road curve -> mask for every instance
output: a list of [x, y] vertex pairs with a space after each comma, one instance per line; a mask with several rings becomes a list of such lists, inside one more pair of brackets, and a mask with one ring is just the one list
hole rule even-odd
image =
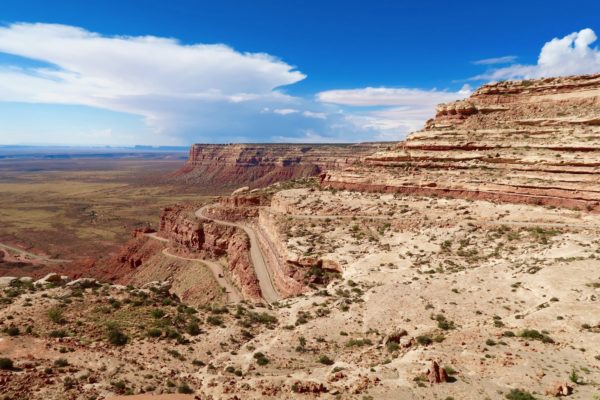
[[26, 256], [30, 259], [44, 262], [49, 263], [63, 263], [70, 262], [73, 260], [61, 259], [53, 259], [42, 256], [23, 250], [19, 248], [0, 243], [0, 248], [18, 253]]
[[237, 288], [225, 279], [223, 270], [222, 266], [218, 263], [213, 261], [201, 259], [189, 258], [176, 255], [169, 253], [167, 247], [162, 252], [165, 256], [182, 260], [197, 262], [204, 264], [210, 269], [213, 274], [215, 279], [221, 287], [225, 289], [229, 301], [235, 303], [241, 302], [243, 298]]
[[[188, 261], [197, 262], [203, 264], [209, 268], [218, 284], [224, 289], [230, 302], [237, 303], [242, 301], [243, 297], [239, 291], [235, 286], [225, 279], [223, 268], [219, 263], [209, 260], [185, 257], [173, 254], [168, 251], [168, 247], [162, 250], [162, 254], [168, 257]], [[168, 239], [158, 236], [157, 233], [147, 233], [146, 236], [162, 242], [169, 243]]]
[[272, 303], [281, 299], [281, 297], [275, 288], [270, 271], [258, 242], [257, 236], [253, 229], [245, 225], [227, 221], [219, 220], [209, 216], [204, 215], [204, 211], [210, 206], [206, 205], [196, 211], [195, 215], [200, 218], [206, 219], [222, 225], [236, 227], [244, 230], [250, 240], [250, 254], [254, 269], [258, 279], [263, 299], [268, 303]]

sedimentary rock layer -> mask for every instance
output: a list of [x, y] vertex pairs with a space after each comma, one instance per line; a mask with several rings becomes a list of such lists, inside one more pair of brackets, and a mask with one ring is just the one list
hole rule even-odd
[[600, 75], [582, 76], [496, 83], [482, 86], [467, 99], [438, 106], [435, 118], [428, 121], [422, 130], [412, 134], [403, 142], [367, 157], [362, 164], [323, 175], [323, 183], [331, 187], [488, 200], [574, 208], [600, 213]]
[[176, 174], [176, 179], [212, 187], [238, 187], [244, 185], [252, 187], [262, 187], [276, 182], [318, 175], [324, 171], [336, 168], [341, 168], [354, 164], [362, 158], [376, 151], [387, 148], [389, 144], [383, 143], [367, 143], [363, 144], [328, 144], [324, 145], [316, 144], [301, 145], [297, 144], [196, 144], [191, 147], [189, 158], [187, 162]]
[[222, 225], [207, 221], [200, 221], [194, 217], [192, 208], [176, 206], [164, 209], [161, 218], [159, 234], [168, 239], [170, 244], [177, 250], [184, 253], [193, 253], [199, 258], [211, 258], [215, 259], [226, 256], [229, 271], [234, 282], [240, 289], [245, 298], [257, 299], [261, 297], [260, 287], [249, 256], [250, 246], [249, 239], [243, 231], [237, 228]]

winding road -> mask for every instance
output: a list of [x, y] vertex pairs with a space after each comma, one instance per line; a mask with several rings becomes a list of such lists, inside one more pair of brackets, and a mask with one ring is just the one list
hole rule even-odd
[[[176, 259], [201, 263], [209, 268], [218, 284], [224, 289], [230, 302], [236, 303], [242, 301], [243, 297], [238, 289], [226, 279], [222, 265], [217, 262], [209, 260], [185, 257], [173, 254], [168, 251], [168, 248], [164, 248], [162, 252], [165, 256]], [[158, 236], [156, 232], [144, 234], [148, 237], [162, 242], [169, 243], [168, 239]]]
[[256, 232], [250, 227], [242, 224], [221, 220], [205, 215], [204, 212], [210, 205], [205, 205], [196, 211], [196, 216], [216, 223], [222, 225], [234, 227], [242, 229], [248, 236], [250, 240], [250, 254], [253, 266], [258, 279], [263, 298], [268, 303], [272, 303], [281, 299], [281, 297], [275, 288], [269, 268], [265, 260], [265, 258], [259, 245]]

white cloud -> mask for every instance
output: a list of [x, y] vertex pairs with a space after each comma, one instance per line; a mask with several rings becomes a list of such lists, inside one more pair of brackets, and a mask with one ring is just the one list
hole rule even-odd
[[323, 112], [304, 111], [303, 114], [305, 117], [312, 118], [321, 119], [325, 119], [327, 118], [327, 114]]
[[352, 106], [400, 106], [415, 107], [435, 105], [441, 102], [451, 101], [470, 94], [470, 87], [464, 86], [460, 91], [454, 92], [405, 88], [387, 88], [383, 87], [377, 88], [370, 87], [358, 89], [338, 90], [333, 90], [321, 92], [317, 94], [317, 99], [321, 102]]
[[537, 65], [525, 65], [517, 64], [498, 69], [494, 69], [471, 79], [478, 80], [528, 79], [534, 78], [599, 73], [600, 69], [600, 50], [596, 47], [590, 47], [598, 38], [592, 29], [586, 28], [578, 32], [574, 32], [562, 38], [554, 38], [543, 46], [539, 55]]
[[349, 112], [345, 113], [345, 121], [359, 128], [371, 130], [376, 133], [373, 140], [400, 140], [405, 137], [407, 133], [421, 129], [425, 121], [433, 116], [435, 112], [435, 107], [439, 104], [464, 98], [471, 94], [471, 88], [465, 84], [461, 89], [455, 92], [436, 90], [428, 90], [409, 88], [375, 88], [369, 87], [360, 89], [334, 90], [322, 92], [317, 95], [317, 99], [322, 102], [352, 107], [374, 107], [374, 110], [358, 110], [350, 108]]
[[512, 56], [505, 56], [492, 58], [488, 58], [474, 61], [471, 63], [478, 65], [486, 65], [503, 64], [512, 63], [517, 60], [517, 56], [510, 55]]
[[300, 111], [296, 109], [286, 108], [282, 109], [275, 109], [274, 108], [273, 113], [281, 115], [286, 115], [293, 114], [301, 112]]
[[295, 83], [306, 77], [288, 64], [270, 55], [262, 53], [242, 53], [222, 44], [204, 44], [184, 45], [175, 40], [151, 36], [137, 37], [123, 36], [107, 37], [76, 27], [52, 24], [31, 24], [22, 23], [0, 27], [0, 51], [49, 64], [44, 67], [22, 67], [13, 65], [0, 67], [0, 101], [83, 105], [140, 115], [155, 132], [194, 139], [203, 133], [214, 135], [227, 131], [232, 135], [245, 135], [257, 127], [232, 121], [237, 115], [241, 118], [260, 113], [261, 108], [287, 109], [286, 105], [299, 101], [281, 92], [277, 88]]

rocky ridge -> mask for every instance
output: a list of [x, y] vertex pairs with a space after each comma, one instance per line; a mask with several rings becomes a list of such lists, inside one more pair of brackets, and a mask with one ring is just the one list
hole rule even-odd
[[206, 258], [217, 259], [221, 257], [227, 257], [227, 265], [234, 282], [241, 290], [246, 299], [259, 299], [261, 295], [259, 284], [249, 256], [250, 244], [248, 237], [242, 230], [235, 227], [225, 226], [208, 221], [198, 220], [193, 214], [193, 207], [179, 206], [164, 208], [161, 217], [159, 233], [162, 237], [167, 238], [175, 251], [194, 255], [199, 258]]
[[330, 172], [323, 176], [323, 183], [329, 187], [423, 195], [431, 195], [573, 208], [600, 213], [600, 75], [571, 77], [494, 83], [482, 86], [467, 99], [438, 106], [435, 118], [427, 121], [424, 128], [391, 148], [368, 156], [361, 165]]

